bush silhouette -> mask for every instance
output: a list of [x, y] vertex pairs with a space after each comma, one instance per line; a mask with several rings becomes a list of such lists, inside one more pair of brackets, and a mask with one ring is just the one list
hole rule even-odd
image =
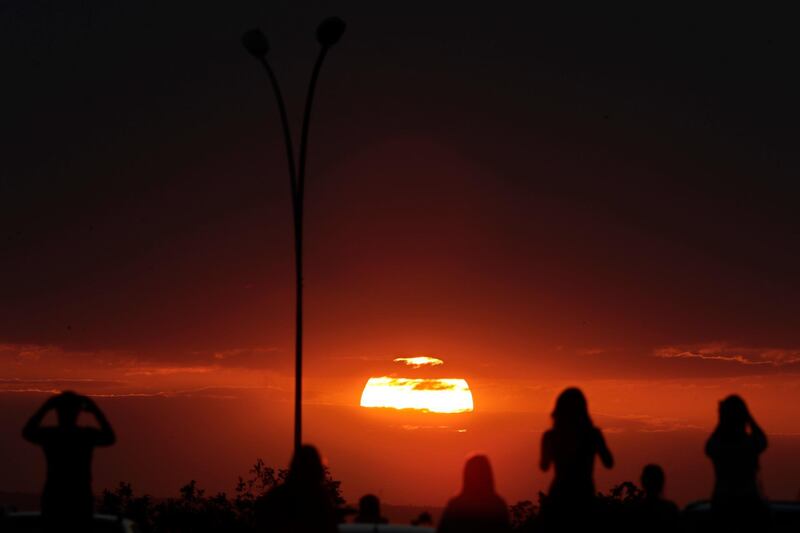
[[[271, 489], [285, 482], [289, 470], [281, 468], [277, 469], [266, 465], [263, 460], [257, 459], [246, 478], [239, 477], [232, 496], [222, 492], [208, 496], [194, 479], [180, 488], [178, 497], [158, 500], [148, 495], [136, 496], [130, 483], [122, 482], [113, 490], [103, 490], [97, 501], [97, 513], [125, 516], [136, 522], [143, 533], [178, 533], [247, 532], [255, 530], [255, 508], [259, 499]], [[341, 519], [353, 510], [347, 507], [341, 492], [341, 481], [333, 479], [326, 467], [325, 474], [325, 485]]]

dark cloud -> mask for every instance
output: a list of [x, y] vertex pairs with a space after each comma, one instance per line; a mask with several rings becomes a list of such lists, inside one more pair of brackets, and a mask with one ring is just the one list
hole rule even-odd
[[779, 367], [788, 366], [800, 368], [800, 349], [752, 347], [742, 346], [721, 342], [704, 344], [668, 346], [657, 349], [653, 354], [657, 357], [671, 359], [695, 359], [736, 363], [749, 366], [764, 366]]
[[423, 379], [413, 385], [413, 390], [451, 390], [456, 389], [456, 385], [452, 383], [445, 382], [435, 379]]

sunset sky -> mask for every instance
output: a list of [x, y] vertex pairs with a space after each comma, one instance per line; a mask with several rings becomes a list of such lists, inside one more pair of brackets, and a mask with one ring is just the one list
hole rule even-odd
[[[50, 393], [67, 388], [96, 396], [118, 433], [118, 445], [95, 455], [95, 490], [129, 480], [137, 491], [170, 496], [192, 478], [209, 490], [230, 490], [258, 456], [276, 467], [288, 463], [292, 442], [293, 348], [293, 267], [290, 195], [278, 114], [264, 73], [239, 44], [242, 31], [260, 25], [271, 41], [270, 60], [282, 84], [296, 132], [315, 51], [314, 28], [325, 15], [340, 15], [349, 27], [323, 67], [312, 125], [306, 191], [306, 440], [318, 445], [350, 501], [372, 491], [390, 503], [440, 505], [459, 488], [462, 460], [473, 450], [490, 454], [500, 492], [509, 502], [535, 498], [551, 478], [537, 469], [540, 439], [556, 396], [565, 386], [581, 386], [619, 464], [611, 471], [596, 470], [598, 489], [638, 476], [647, 461], [665, 466], [668, 496], [682, 503], [710, 495], [712, 472], [702, 447], [715, 422], [717, 400], [740, 393], [771, 439], [760, 476], [767, 496], [794, 499], [800, 490], [800, 236], [798, 132], [800, 36], [787, 12], [634, 5], [557, 7], [554, 2], [498, 7], [489, 2], [349, 2], [335, 8], [323, 2], [133, 2], [10, 0], [0, 2], [2, 168], [0, 191], [0, 491], [38, 492], [44, 480], [42, 453], [19, 437], [22, 424]], [[359, 408], [365, 383], [378, 376], [466, 379], [472, 392], [475, 411], [453, 415]], [[392, 362], [396, 357], [439, 357], [444, 365], [415, 369]]]

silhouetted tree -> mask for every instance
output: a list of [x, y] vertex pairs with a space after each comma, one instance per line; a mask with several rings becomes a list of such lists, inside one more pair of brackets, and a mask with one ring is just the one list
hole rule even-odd
[[514, 504], [509, 507], [509, 513], [512, 530], [519, 531], [530, 530], [533, 526], [538, 513], [539, 507], [529, 500], [523, 500]]
[[148, 495], [138, 497], [134, 496], [133, 489], [130, 483], [121, 482], [115, 490], [111, 491], [107, 489], [103, 490], [98, 499], [97, 506], [97, 512], [103, 514], [109, 514], [127, 517], [136, 522], [140, 529], [145, 532], [150, 532], [153, 528], [154, 512], [155, 510], [152, 498]]
[[[223, 533], [241, 533], [255, 531], [255, 508], [257, 500], [273, 488], [285, 482], [289, 470], [269, 467], [259, 457], [245, 478], [239, 477], [232, 498], [223, 492], [208, 496], [194, 479], [179, 489], [179, 496], [158, 501], [148, 495], [136, 496], [130, 483], [122, 482], [113, 490], [104, 489], [97, 499], [97, 509], [99, 513], [123, 516], [134, 520], [144, 533]], [[337, 509], [343, 515], [348, 510], [341, 492], [341, 481], [333, 479], [326, 467], [324, 485]]]

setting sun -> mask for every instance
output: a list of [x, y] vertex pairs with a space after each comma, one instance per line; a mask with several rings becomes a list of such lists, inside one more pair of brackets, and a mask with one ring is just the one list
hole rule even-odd
[[460, 413], [473, 411], [473, 398], [468, 384], [465, 379], [447, 378], [436, 379], [428, 378], [399, 378], [385, 376], [370, 378], [364, 388], [360, 403], [361, 407], [374, 408], [411, 409], [436, 413]]

